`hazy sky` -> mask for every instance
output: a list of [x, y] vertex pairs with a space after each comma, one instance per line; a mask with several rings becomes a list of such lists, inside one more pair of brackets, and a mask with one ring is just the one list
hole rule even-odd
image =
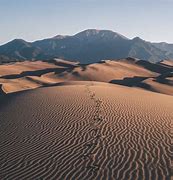
[[138, 36], [146, 40], [158, 42], [161, 41], [165, 41], [173, 43], [173, 0], [0, 0], [0, 45], [15, 38], [22, 38], [28, 41], [33, 41], [35, 40], [54, 36], [58, 34], [66, 34], [71, 35], [83, 30], [92, 28], [101, 29], [109, 29], [120, 33], [130, 38]]

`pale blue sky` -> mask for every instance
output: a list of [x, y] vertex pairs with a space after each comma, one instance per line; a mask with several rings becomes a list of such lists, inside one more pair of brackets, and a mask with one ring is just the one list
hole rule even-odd
[[71, 35], [83, 30], [92, 28], [101, 29], [109, 29], [120, 33], [130, 38], [138, 36], [146, 40], [157, 42], [162, 41], [173, 43], [173, 0], [0, 0], [0, 45], [15, 38], [21, 38], [30, 41], [54, 36], [58, 34], [66, 34]]

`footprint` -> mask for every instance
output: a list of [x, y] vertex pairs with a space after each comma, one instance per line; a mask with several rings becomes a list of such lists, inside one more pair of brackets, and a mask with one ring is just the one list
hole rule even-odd
[[91, 169], [93, 171], [98, 171], [99, 169], [99, 165], [95, 164], [93, 165], [91, 165], [87, 167], [87, 169]]

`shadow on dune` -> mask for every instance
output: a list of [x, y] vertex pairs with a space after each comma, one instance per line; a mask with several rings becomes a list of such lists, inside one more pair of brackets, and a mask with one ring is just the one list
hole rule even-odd
[[144, 68], [149, 70], [160, 74], [170, 72], [173, 70], [173, 68], [169, 67], [166, 67], [162, 65], [158, 64], [151, 63], [146, 61], [140, 60], [136, 62], [136, 64], [141, 66], [144, 67]]
[[7, 94], [2, 90], [2, 84], [0, 84], [0, 96], [3, 96]]
[[155, 81], [160, 83], [168, 85], [173, 86], [173, 80], [165, 79], [168, 78], [173, 77], [173, 72], [170, 72], [163, 74], [157, 77]]
[[43, 62], [51, 63], [55, 65], [64, 67], [65, 68], [71, 68], [79, 66], [76, 64], [77, 65], [73, 64], [69, 64], [67, 63], [54, 60], [48, 60]]
[[87, 67], [87, 65], [81, 64], [80, 66], [82, 69], [82, 71], [85, 71]]
[[54, 72], [57, 74], [60, 73], [65, 72], [63, 71], [67, 70], [67, 68], [49, 68], [42, 70], [30, 71], [26, 71], [19, 74], [14, 74], [10, 75], [2, 76], [0, 78], [7, 79], [12, 79], [21, 78], [27, 76], [40, 76], [47, 73]]
[[71, 73], [73, 74], [72, 75], [76, 76], [77, 77], [81, 76], [80, 75], [79, 72], [75, 71]]
[[159, 62], [161, 63], [157, 63], [168, 68], [173, 68], [173, 65], [165, 64], [163, 63], [165, 62]]
[[135, 76], [136, 77], [132, 77], [128, 78], [128, 77], [121, 80], [122, 79], [118, 80], [111, 80], [109, 83], [121, 85], [131, 87], [139, 87], [149, 90], [151, 90], [151, 86], [143, 82], [141, 82], [145, 80], [149, 77], [145, 77]]

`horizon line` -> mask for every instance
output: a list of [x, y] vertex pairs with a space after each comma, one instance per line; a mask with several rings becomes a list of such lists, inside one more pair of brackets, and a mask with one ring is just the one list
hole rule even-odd
[[28, 40], [23, 37], [19, 37], [19, 38], [17, 37], [9, 40], [3, 43], [0, 43], [0, 46], [2, 46], [6, 44], [15, 40], [23, 40], [29, 43], [32, 43], [36, 41], [40, 41], [42, 40], [49, 39], [53, 38], [57, 36], [70, 36], [68, 37], [72, 36], [71, 37], [76, 35], [82, 32], [89, 30], [105, 31], [110, 31], [118, 34], [125, 37], [126, 38], [130, 40], [133, 40], [135, 38], [139, 38], [147, 42], [154, 43], [162, 43], [173, 44], [173, 42], [163, 41], [153, 41], [142, 38], [139, 36], [135, 36], [130, 38], [125, 35], [122, 34], [112, 29], [91, 28], [87, 28], [89, 29], [85, 29], [78, 31], [77, 32], [77, 33], [66, 34], [60, 33], [58, 35], [58, 33], [54, 35], [40, 38], [35, 38], [32, 40]]

